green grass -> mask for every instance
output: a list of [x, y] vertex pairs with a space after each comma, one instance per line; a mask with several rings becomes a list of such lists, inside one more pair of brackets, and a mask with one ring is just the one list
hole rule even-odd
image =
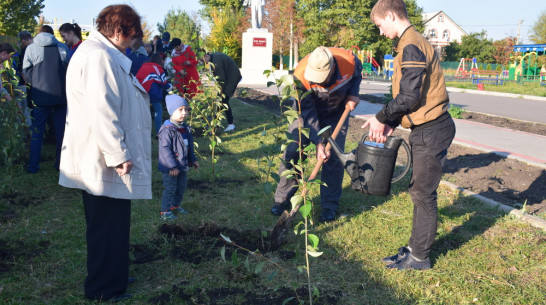
[[[516, 82], [505, 81], [503, 85], [498, 85], [484, 84], [484, 90], [487, 91], [516, 94], [537, 96], [542, 97], [546, 97], [546, 92], [545, 87], [540, 85], [540, 82], [534, 82], [514, 83]], [[470, 82], [472, 81], [462, 82], [451, 81], [446, 83], [446, 87], [452, 87], [464, 89], [468, 89], [477, 90], [477, 85]]]
[[[315, 225], [310, 231], [319, 236], [322, 256], [311, 260], [311, 281], [323, 296], [335, 296], [339, 304], [543, 304], [546, 291], [546, 233], [445, 187], [439, 188], [439, 219], [438, 234], [431, 253], [434, 269], [424, 272], [401, 272], [386, 269], [379, 259], [395, 252], [397, 248], [406, 245], [411, 230], [412, 204], [406, 189], [408, 178], [394, 185], [391, 197], [371, 197], [352, 191], [346, 176], [340, 211], [344, 216], [332, 223]], [[0, 304], [96, 304], [83, 299], [83, 283], [86, 273], [85, 225], [80, 192], [57, 186], [58, 175], [53, 169], [53, 147], [46, 144], [41, 172], [35, 175], [20, 174], [13, 180], [19, 197], [11, 203], [3, 196], [0, 202]], [[127, 291], [135, 296], [126, 304], [150, 304], [161, 296], [170, 295], [169, 304], [207, 304], [206, 292], [226, 287], [239, 292], [216, 304], [245, 304], [244, 294], [260, 293], [273, 294], [274, 290], [291, 292], [295, 288], [306, 287], [306, 276], [297, 271], [297, 267], [305, 264], [303, 256], [304, 247], [302, 237], [289, 233], [281, 250], [295, 251], [296, 257], [284, 261], [278, 252], [265, 253], [266, 258], [249, 256], [249, 270], [244, 265], [245, 253], [238, 250], [239, 264], [230, 263], [232, 250], [227, 251], [225, 263], [220, 256], [219, 238], [195, 242], [160, 233], [159, 228], [165, 223], [159, 219], [159, 205], [162, 187], [160, 174], [153, 172], [154, 200], [134, 200], [132, 207], [131, 243], [154, 249], [156, 260], [145, 264], [131, 264], [130, 274], [138, 279]], [[182, 206], [191, 213], [172, 222], [188, 230], [204, 227], [217, 227], [237, 243], [272, 228], [277, 218], [270, 215], [269, 210], [273, 202], [273, 194], [263, 194], [256, 159], [264, 154], [259, 142], [272, 143], [269, 138], [260, 136], [264, 128], [270, 132], [272, 116], [262, 109], [231, 100], [237, 126], [236, 131], [223, 136], [222, 151], [217, 169], [219, 176], [212, 180], [209, 164], [202, 159], [200, 169], [189, 172], [191, 182]], [[210, 259], [189, 263], [176, 258], [188, 252], [196, 257], [205, 252], [214, 256]], [[312, 189], [316, 206], [313, 213], [316, 219], [320, 210], [318, 191]], [[207, 144], [203, 138], [199, 138], [200, 149], [205, 156]], [[263, 270], [254, 275], [255, 266], [265, 261]], [[298, 290], [301, 301], [306, 300], [306, 294]], [[154, 160], [158, 152], [154, 141]], [[275, 271], [279, 272], [271, 279], [267, 278]], [[348, 143], [346, 147], [354, 147], [356, 143]], [[15, 253], [8, 258], [6, 252]]]

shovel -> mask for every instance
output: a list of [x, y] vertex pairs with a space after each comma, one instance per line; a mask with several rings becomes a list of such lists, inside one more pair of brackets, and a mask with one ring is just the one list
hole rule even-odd
[[[283, 213], [278, 219], [274, 228], [272, 232], [270, 249], [274, 250], [278, 249], [284, 240], [285, 236], [292, 226], [293, 220], [301, 205], [299, 202], [290, 212], [284, 211]], [[346, 107], [336, 127], [331, 136], [331, 138], [335, 140], [348, 116], [350, 112], [350, 108]], [[315, 178], [324, 162], [324, 159], [318, 159], [316, 164], [312, 172], [309, 177], [309, 181]], [[302, 190], [301, 196], [305, 198], [308, 190], [307, 188]], [[331, 147], [331, 143], [328, 143], [325, 148], [325, 154], [329, 151]]]

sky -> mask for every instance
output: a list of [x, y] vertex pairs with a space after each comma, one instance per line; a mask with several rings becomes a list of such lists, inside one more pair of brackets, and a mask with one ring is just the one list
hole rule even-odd
[[[454, 22], [458, 24], [469, 34], [486, 30], [488, 39], [498, 40], [510, 36], [516, 37], [518, 33], [518, 23], [520, 19], [524, 21], [520, 27], [520, 43], [532, 43], [529, 39], [529, 32], [541, 13], [546, 11], [546, 0], [520, 0], [514, 1], [510, 0], [416, 0], [417, 4], [427, 12], [444, 11]], [[153, 29], [152, 33], [157, 35], [156, 24], [162, 22], [167, 12], [171, 9], [180, 9], [189, 13], [196, 12], [202, 8], [198, 0], [134, 0], [130, 1], [92, 0], [79, 1], [75, 0], [44, 0], [43, 16], [51, 22], [56, 18], [57, 22], [61, 23], [73, 21], [84, 25], [92, 24], [92, 20], [97, 16], [101, 9], [110, 4], [123, 3], [133, 5], [140, 15], [144, 17]], [[207, 25], [203, 25], [206, 31]]]
[[[42, 13], [46, 20], [52, 22], [56, 19], [58, 23], [75, 22], [81, 25], [91, 25], [101, 10], [105, 7], [112, 4], [127, 4], [133, 6], [152, 28], [152, 35], [159, 34], [156, 28], [156, 24], [162, 22], [168, 11], [172, 9], [180, 9], [188, 13], [197, 12], [202, 8], [198, 0], [123, 0], [116, 1], [107, 0], [46, 0], [43, 2], [44, 6]], [[205, 31], [208, 26], [203, 24]]]
[[546, 12], [546, 1], [542, 0], [519, 0], [515, 1], [503, 0], [416, 0], [417, 5], [423, 8], [424, 12], [431, 12], [442, 11], [448, 15], [452, 20], [464, 29], [467, 34], [486, 31], [488, 39], [499, 40], [511, 36], [516, 37], [518, 33], [518, 23], [520, 19], [524, 20], [520, 27], [520, 44], [533, 44], [529, 39], [529, 31], [530, 31], [542, 12]]

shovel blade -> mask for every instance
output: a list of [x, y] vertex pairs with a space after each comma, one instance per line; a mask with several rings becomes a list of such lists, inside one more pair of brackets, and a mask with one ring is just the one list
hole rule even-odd
[[295, 213], [284, 211], [282, 215], [278, 219], [274, 228], [273, 229], [271, 237], [271, 243], [270, 247], [273, 251], [279, 248], [283, 242], [287, 234], [291, 227]]

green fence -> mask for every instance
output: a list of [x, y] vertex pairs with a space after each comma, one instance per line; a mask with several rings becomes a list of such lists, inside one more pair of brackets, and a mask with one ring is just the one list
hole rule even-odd
[[13, 45], [15, 47], [17, 47], [17, 38], [12, 36], [0, 35], [0, 43], [9, 43]]
[[[478, 69], [481, 70], [490, 70], [494, 71], [498, 70], [501, 71], [506, 67], [502, 67], [504, 66], [500, 64], [478, 63], [477, 63]], [[460, 62], [449, 62], [445, 61], [447, 62], [441, 62], [441, 66], [443, 70], [457, 70], [458, 66], [459, 66]], [[467, 62], [466, 65], [466, 69], [469, 71], [472, 65]]]

